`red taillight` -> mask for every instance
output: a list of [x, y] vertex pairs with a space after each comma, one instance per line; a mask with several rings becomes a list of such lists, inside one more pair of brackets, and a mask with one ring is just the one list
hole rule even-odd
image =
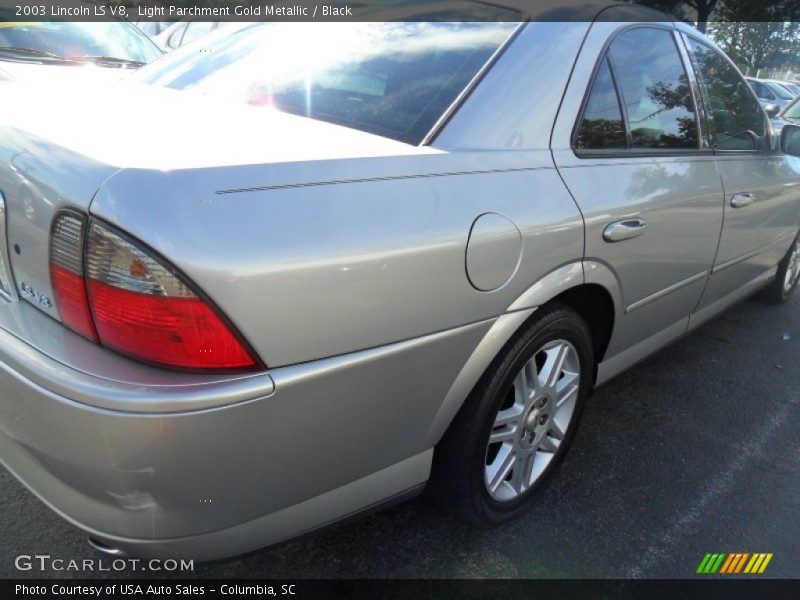
[[59, 310], [63, 323], [78, 333], [96, 342], [99, 342], [89, 309], [84, 278], [51, 263], [50, 270], [52, 283]]
[[51, 281], [62, 321], [66, 326], [97, 343], [98, 339], [91, 317], [83, 276], [83, 236], [84, 216], [70, 212], [61, 212], [54, 221], [51, 233], [50, 260]]
[[[87, 226], [80, 220], [79, 235], [65, 236], [68, 240], [82, 239], [86, 229], [85, 262], [82, 255], [80, 276], [56, 263], [52, 258], [63, 254], [65, 243], [56, 241], [55, 230], [51, 250], [51, 272], [62, 320], [77, 332], [121, 353], [140, 360], [172, 368], [192, 370], [223, 370], [255, 368], [260, 365], [210, 304], [195, 293], [174, 270], [137, 243], [93, 219]], [[91, 329], [77, 325], [86, 322]]]
[[100, 338], [103, 344], [120, 352], [148, 362], [183, 368], [200, 369], [220, 369], [253, 367], [255, 363], [239, 342], [208, 306], [198, 298], [150, 296], [114, 287], [93, 279], [88, 279], [88, 287], [94, 321]]

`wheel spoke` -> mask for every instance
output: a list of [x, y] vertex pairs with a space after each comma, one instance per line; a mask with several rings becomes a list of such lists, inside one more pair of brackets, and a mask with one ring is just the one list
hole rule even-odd
[[579, 387], [578, 383], [572, 383], [560, 391], [559, 391], [556, 403], [556, 412], [560, 412], [562, 408], [568, 409], [573, 406], [578, 395]]
[[547, 350], [547, 358], [538, 378], [539, 384], [543, 387], [555, 387], [563, 368], [564, 362], [568, 354], [569, 350], [566, 344], [562, 343]]
[[549, 429], [546, 437], [551, 437], [559, 442], [564, 439], [565, 433], [564, 427], [559, 423], [557, 419], [553, 418], [551, 421]]
[[564, 376], [556, 385], [557, 399], [557, 406], [560, 406], [570, 394], [575, 393], [573, 392], [579, 388], [579, 380], [580, 378], [578, 373], [564, 370], [563, 372]]
[[515, 459], [512, 475], [510, 482], [511, 486], [517, 494], [524, 491], [523, 482], [524, 477], [523, 472], [525, 468], [525, 464], [528, 456], [524, 454], [518, 454]]
[[491, 465], [486, 468], [486, 476], [488, 487], [491, 493], [495, 493], [499, 487], [505, 480], [516, 461], [516, 453], [510, 444], [504, 444], [501, 448]]
[[529, 381], [527, 377], [526, 369], [524, 367], [517, 375], [514, 380], [515, 404], [524, 405], [528, 402], [532, 392], [529, 385]]
[[557, 451], [560, 444], [560, 439], [556, 439], [549, 432], [547, 436], [546, 434], [542, 439], [539, 446], [539, 450], [546, 453], [553, 454]]
[[515, 404], [508, 408], [500, 411], [499, 411], [495, 420], [493, 427], [495, 429], [508, 425], [512, 425], [516, 423], [522, 415], [524, 411], [524, 407], [517, 404]]
[[489, 444], [492, 444], [509, 441], [508, 442], [512, 441], [517, 431], [516, 427], [510, 426], [507, 425], [501, 428], [497, 428], [491, 432], [489, 440]]
[[528, 486], [532, 485], [540, 476], [553, 457], [553, 454], [537, 451], [532, 458], [530, 471], [528, 477]]

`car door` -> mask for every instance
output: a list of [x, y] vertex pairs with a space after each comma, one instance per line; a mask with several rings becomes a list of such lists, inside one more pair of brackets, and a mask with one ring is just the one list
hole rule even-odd
[[722, 221], [722, 189], [711, 149], [706, 147], [697, 116], [695, 85], [685, 65], [689, 61], [673, 27], [660, 24], [631, 24], [594, 22], [577, 61], [554, 129], [552, 147], [556, 165], [583, 214], [585, 222], [585, 264], [598, 264], [611, 270], [623, 296], [606, 356], [605, 368], [615, 370], [686, 331], [689, 315], [699, 301], [714, 259]]
[[769, 278], [796, 235], [800, 192], [800, 174], [797, 170], [797, 161], [772, 148], [767, 119], [756, 98], [740, 73], [724, 55], [699, 38], [684, 33], [683, 38], [698, 76], [708, 129], [724, 191], [724, 220], [719, 247], [707, 288], [698, 307], [699, 316], [693, 317], [693, 324], [713, 315], [716, 311], [746, 294]]

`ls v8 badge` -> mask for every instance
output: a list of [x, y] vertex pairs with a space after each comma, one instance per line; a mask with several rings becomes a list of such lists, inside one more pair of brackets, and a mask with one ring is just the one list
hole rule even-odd
[[21, 292], [26, 296], [33, 299], [41, 306], [48, 309], [53, 307], [51, 300], [46, 296], [35, 289], [25, 282], [21, 282], [19, 285]]

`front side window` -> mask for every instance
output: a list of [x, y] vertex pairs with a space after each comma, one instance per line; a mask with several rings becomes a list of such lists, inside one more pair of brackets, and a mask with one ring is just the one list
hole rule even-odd
[[766, 124], [759, 103], [745, 80], [722, 54], [703, 43], [687, 37], [690, 53], [703, 90], [708, 112], [711, 133], [714, 137], [714, 147], [721, 150], [756, 150], [766, 133]]
[[661, 28], [637, 27], [623, 32], [614, 39], [600, 65], [587, 100], [576, 138], [576, 148], [581, 149], [603, 149], [626, 148], [641, 150], [697, 149], [699, 145], [698, 129], [693, 95], [689, 80], [671, 32]]

